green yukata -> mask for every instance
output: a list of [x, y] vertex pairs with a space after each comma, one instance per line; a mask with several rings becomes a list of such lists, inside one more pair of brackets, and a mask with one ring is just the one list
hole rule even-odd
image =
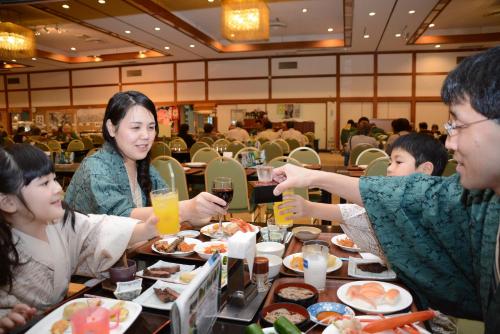
[[[109, 143], [105, 143], [101, 149], [95, 154], [84, 159], [80, 166], [73, 176], [70, 184], [67, 189], [65, 196], [65, 200], [71, 208], [79, 212], [87, 214], [104, 214], [129, 217], [131, 212], [136, 206], [134, 202], [128, 177], [122, 157], [113, 149]], [[161, 189], [167, 186], [155, 168], [150, 166], [150, 176], [152, 184], [152, 190]], [[139, 187], [142, 197], [142, 203], [146, 203], [146, 196]]]
[[368, 177], [360, 179], [360, 191], [364, 205], [380, 244], [392, 268], [409, 288], [416, 293], [421, 308], [433, 308], [452, 316], [474, 319], [482, 319], [485, 323], [487, 333], [500, 333], [500, 289], [494, 274], [495, 254], [500, 218], [500, 198], [492, 189], [467, 191], [460, 185], [459, 175], [448, 177], [434, 177], [421, 174], [414, 174], [406, 177]]

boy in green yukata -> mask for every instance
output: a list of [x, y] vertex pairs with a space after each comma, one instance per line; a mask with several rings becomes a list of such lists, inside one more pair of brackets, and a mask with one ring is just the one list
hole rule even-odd
[[442, 99], [450, 108], [450, 120], [444, 125], [448, 135], [445, 147], [454, 151], [454, 158], [457, 162], [457, 174], [448, 178], [415, 174], [404, 177], [371, 177], [353, 178], [333, 173], [309, 170], [291, 165], [286, 165], [273, 171], [274, 179], [280, 183], [274, 190], [276, 196], [290, 187], [319, 187], [365, 207], [371, 223], [371, 229], [392, 269], [396, 272], [403, 283], [415, 293], [421, 308], [435, 308], [448, 315], [484, 321], [486, 334], [500, 333], [500, 265], [499, 260], [500, 190], [500, 156], [498, 146], [500, 142], [500, 47], [496, 47], [465, 59], [446, 78], [441, 93]]

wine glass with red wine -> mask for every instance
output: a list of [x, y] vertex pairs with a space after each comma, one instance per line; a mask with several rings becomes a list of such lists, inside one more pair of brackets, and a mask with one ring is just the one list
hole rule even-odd
[[[222, 199], [227, 203], [224, 209], [228, 209], [229, 205], [232, 200], [233, 196], [233, 191], [232, 182], [231, 178], [227, 177], [217, 177], [213, 179], [212, 188], [212, 194]], [[224, 232], [222, 226], [222, 214], [219, 217], [219, 227], [216, 234], [214, 236], [215, 239], [222, 239], [224, 236]]]

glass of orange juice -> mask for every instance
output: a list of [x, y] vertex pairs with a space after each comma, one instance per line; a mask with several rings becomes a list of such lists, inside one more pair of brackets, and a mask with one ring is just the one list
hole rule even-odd
[[167, 187], [167, 188], [158, 189], [151, 192], [151, 199], [154, 212], [158, 219], [157, 228], [160, 235], [172, 235], [177, 233], [180, 231], [179, 212], [178, 192]]
[[[284, 201], [278, 202], [274, 202], [273, 207], [273, 209], [275, 220], [276, 225], [283, 227], [289, 227], [293, 225], [293, 220], [288, 220], [287, 217], [289, 217], [293, 215], [293, 213], [281, 213], [283, 212], [279, 208], [280, 205], [289, 201], [285, 200]], [[291, 189], [290, 189], [283, 192], [283, 196], [294, 194], [293, 190]]]

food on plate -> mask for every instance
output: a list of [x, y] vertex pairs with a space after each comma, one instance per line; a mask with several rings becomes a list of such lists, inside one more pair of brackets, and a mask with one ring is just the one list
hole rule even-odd
[[[247, 232], [255, 232], [254, 227], [250, 224], [243, 220], [238, 218], [231, 218], [229, 223], [223, 224], [223, 232], [227, 235], [231, 236], [239, 231], [246, 233]], [[219, 228], [219, 224], [213, 224], [205, 228], [204, 233], [211, 235], [216, 234]]]
[[196, 244], [189, 244], [184, 241], [180, 243], [177, 248], [177, 251], [184, 252], [191, 252], [193, 251]]
[[386, 271], [388, 268], [380, 263], [376, 262], [372, 263], [358, 263], [357, 266], [359, 269], [366, 272], [379, 273]]
[[311, 290], [299, 287], [286, 287], [280, 290], [279, 289], [278, 295], [284, 298], [291, 300], [301, 300], [309, 298], [313, 296], [314, 294]]
[[264, 318], [267, 322], [274, 323], [278, 318], [283, 317], [287, 318], [288, 320], [294, 324], [298, 324], [306, 320], [306, 319], [302, 314], [294, 312], [292, 312], [285, 308], [279, 308], [274, 310], [267, 313]]
[[190, 272], [182, 272], [179, 277], [179, 280], [184, 283], [190, 283], [194, 277], [195, 277], [197, 273], [194, 271]]
[[[304, 270], [303, 259], [302, 255], [300, 254], [298, 255], [294, 255], [290, 263], [291, 267], [294, 269], [296, 269], [302, 271]], [[330, 254], [329, 253], [328, 261], [328, 265], [327, 263], [328, 268], [333, 267], [335, 266], [336, 262], [336, 258]]]
[[331, 311], [324, 311], [317, 314], [316, 318], [321, 322], [325, 324], [329, 324], [334, 322], [336, 320], [343, 317], [343, 315], [337, 312]]
[[226, 253], [227, 251], [227, 246], [224, 244], [214, 244], [204, 248], [203, 253], [208, 254], [212, 254], [216, 252], [222, 253]]
[[162, 289], [160, 288], [154, 288], [155, 295], [164, 303], [172, 302], [176, 300], [179, 296], [179, 293], [178, 293], [173, 289], [166, 287]]
[[143, 276], [155, 277], [162, 278], [168, 278], [173, 274], [180, 271], [180, 265], [171, 265], [173, 266], [163, 267], [153, 267], [144, 269], [143, 274]]
[[81, 301], [72, 303], [64, 307], [63, 312], [63, 319], [66, 320], [71, 320], [71, 317], [78, 311], [84, 309], [88, 307], [96, 307], [101, 305], [102, 304], [102, 300], [98, 298], [92, 298], [85, 301]]
[[190, 252], [194, 250], [195, 244], [190, 244], [184, 241], [184, 237], [180, 236], [182, 237], [177, 237], [173, 240], [170, 242], [163, 240], [156, 241], [154, 244], [155, 247], [158, 251], [166, 253], [183, 252]]
[[68, 320], [62, 319], [57, 321], [52, 325], [50, 332], [51, 330], [51, 334], [63, 334], [69, 327], [70, 323]]
[[[110, 309], [112, 311], [119, 310], [118, 316], [119, 318], [119, 322], [124, 322], [127, 318], [129, 314], [129, 310], [127, 309], [125, 305], [126, 305], [124, 301], [120, 301], [112, 306]], [[116, 314], [112, 314], [110, 318], [111, 321], [116, 321]]]
[[349, 248], [357, 247], [354, 242], [353, 240], [348, 237], [344, 237], [346, 238], [338, 238], [337, 240], [338, 244], [339, 244], [345, 247], [351, 247]]
[[347, 298], [353, 300], [357, 299], [365, 302], [375, 309], [380, 305], [384, 304], [395, 305], [399, 299], [400, 294], [399, 290], [393, 288], [386, 291], [381, 283], [375, 282], [364, 283], [366, 284], [357, 285], [353, 285], [348, 288], [346, 294]]

